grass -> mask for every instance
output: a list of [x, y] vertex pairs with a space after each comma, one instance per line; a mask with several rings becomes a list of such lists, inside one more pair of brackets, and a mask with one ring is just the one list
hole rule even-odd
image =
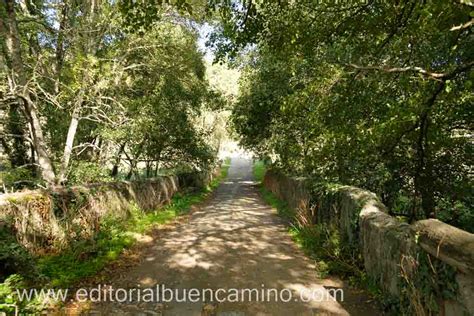
[[107, 218], [101, 224], [100, 232], [91, 240], [80, 241], [73, 244], [71, 248], [56, 255], [41, 257], [38, 261], [38, 272], [48, 280], [48, 286], [65, 288], [69, 287], [82, 279], [92, 276], [101, 270], [109, 263], [119, 258], [124, 249], [128, 248], [135, 244], [136, 240], [136, 234], [143, 234], [148, 232], [155, 227], [170, 222], [178, 216], [187, 213], [191, 205], [201, 201], [203, 194], [182, 195], [176, 194], [173, 198], [170, 204], [153, 212], [145, 213], [137, 207], [132, 208], [130, 218], [125, 221], [121, 221], [114, 218]]
[[266, 166], [263, 161], [259, 160], [257, 161], [255, 161], [253, 167], [253, 174], [256, 181], [261, 183], [263, 180], [266, 170]]
[[278, 215], [283, 218], [290, 223], [294, 218], [294, 214], [293, 210], [291, 210], [285, 202], [279, 199], [272, 193], [266, 189], [262, 186], [260, 186], [260, 189], [261, 195], [265, 202], [277, 210]]
[[49, 286], [66, 288], [73, 285], [82, 279], [92, 276], [101, 270], [109, 263], [117, 259], [124, 250], [135, 244], [136, 240], [136, 234], [144, 234], [156, 227], [170, 222], [179, 216], [189, 213], [191, 206], [203, 202], [227, 175], [230, 164], [230, 159], [226, 159], [222, 166], [220, 175], [211, 181], [209, 185], [201, 191], [187, 194], [176, 194], [172, 199], [171, 203], [153, 212], [144, 212], [135, 206], [131, 211], [131, 217], [125, 221], [119, 221], [113, 218], [109, 218], [103, 221], [100, 231], [94, 239], [75, 243], [71, 248], [57, 255], [43, 257], [38, 260], [38, 270], [41, 276], [47, 278]]

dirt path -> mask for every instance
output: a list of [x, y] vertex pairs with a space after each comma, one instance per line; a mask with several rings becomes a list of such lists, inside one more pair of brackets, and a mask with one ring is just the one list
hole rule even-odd
[[[234, 158], [229, 173], [228, 179], [223, 182], [207, 205], [191, 215], [188, 221], [165, 233], [158, 241], [143, 254], [143, 261], [122, 276], [118, 276], [109, 283], [115, 288], [121, 287], [128, 288], [133, 287], [148, 288], [160, 283], [170, 289], [216, 289], [221, 288], [289, 289], [294, 292], [292, 302], [255, 302], [206, 304], [202, 302], [172, 303], [161, 304], [153, 303], [103, 303], [92, 306], [91, 313], [118, 315], [201, 315], [203, 309], [222, 315], [348, 315], [380, 315], [362, 295], [346, 290], [344, 302], [326, 301], [320, 302], [320, 297], [305, 303], [301, 301], [299, 294], [302, 289], [309, 291], [326, 291], [330, 288], [340, 288], [344, 285], [336, 279], [317, 279], [313, 262], [306, 257], [291, 239], [284, 224], [270, 207], [265, 204], [260, 197], [251, 176], [251, 161]], [[285, 292], [284, 300], [289, 293]]]

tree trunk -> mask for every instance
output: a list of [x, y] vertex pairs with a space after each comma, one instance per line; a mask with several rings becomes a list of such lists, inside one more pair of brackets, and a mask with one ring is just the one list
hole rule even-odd
[[36, 178], [38, 174], [37, 173], [36, 156], [35, 148], [34, 148], [33, 144], [30, 143], [30, 149], [31, 157], [30, 162], [31, 160], [31, 169], [33, 177], [35, 177]]
[[114, 177], [116, 177], [118, 174], [119, 169], [119, 165], [121, 161], [121, 156], [125, 148], [126, 142], [125, 142], [123, 143], [122, 143], [117, 154], [113, 168], [111, 172], [111, 176]]
[[158, 160], [155, 165], [154, 176], [156, 177], [158, 176], [159, 166], [160, 164]]
[[[427, 101], [426, 106], [419, 119], [419, 132], [415, 150], [417, 158], [416, 165], [414, 183], [417, 197], [421, 199], [421, 205], [425, 218], [432, 217], [435, 205], [434, 192], [434, 182], [431, 158], [429, 154], [428, 129], [430, 122], [430, 112], [438, 97], [445, 88], [445, 81], [438, 83], [433, 93]], [[416, 218], [415, 209], [413, 209], [412, 220]]]
[[10, 71], [9, 75], [10, 89], [13, 94], [23, 101], [25, 115], [30, 127], [31, 138], [35, 148], [43, 180], [50, 185], [54, 184], [55, 180], [55, 173], [49, 156], [38, 113], [35, 105], [31, 99], [26, 89], [27, 77], [23, 67], [23, 61], [21, 51], [21, 47], [15, 12], [15, 0], [0, 0], [0, 13], [1, 17], [0, 30], [0, 34], [5, 40], [5, 50], [7, 65]]
[[135, 169], [136, 168], [136, 164], [134, 160], [129, 160], [130, 166], [129, 172], [128, 173], [126, 177], [127, 180], [131, 180], [132, 177]]
[[[61, 167], [59, 177], [59, 183], [62, 183], [66, 181], [66, 176], [73, 148], [74, 141], [79, 121], [80, 104], [74, 108], [72, 115], [67, 135], [66, 143], [64, 149], [64, 151], [61, 163]], [[82, 103], [82, 98], [80, 98], [80, 103]]]
[[0, 137], [0, 143], [2, 146], [4, 150], [4, 153], [8, 156], [10, 156], [11, 151], [10, 147], [4, 137]]
[[55, 76], [55, 85], [54, 89], [56, 93], [60, 93], [60, 84], [59, 86], [60, 81], [61, 73], [64, 61], [64, 33], [66, 29], [66, 25], [68, 22], [68, 12], [69, 7], [67, 1], [64, 1], [61, 5], [61, 17], [59, 23], [59, 28], [57, 37], [57, 41], [55, 55], [55, 64], [54, 68]]
[[[34, 31], [32, 32], [26, 31], [26, 34], [25, 34], [29, 44], [28, 46], [30, 55], [33, 56], [37, 56], [39, 53], [41, 48], [40, 47], [37, 35]], [[37, 10], [35, 5], [28, 4], [26, 0], [19, 0], [21, 1], [17, 1], [21, 9], [22, 15], [30, 17], [34, 19], [37, 18], [38, 14]]]
[[56, 179], [55, 174], [52, 163], [49, 156], [41, 125], [36, 109], [34, 105], [29, 99], [30, 98], [26, 98], [24, 103], [27, 116], [30, 124], [33, 143], [34, 143], [38, 161], [38, 165], [40, 166], [41, 174], [44, 181], [49, 185], [53, 185]]
[[146, 161], [146, 178], [150, 178], [151, 176], [152, 166], [152, 162], [150, 161]]
[[[27, 156], [27, 151], [25, 143], [25, 123], [21, 112], [20, 105], [21, 101], [17, 100], [16, 102], [12, 102], [8, 108], [8, 111], [5, 116], [6, 123], [4, 132], [10, 136], [4, 138], [4, 146], [7, 151], [8, 148], [7, 154], [12, 167], [22, 166], [28, 163]], [[12, 59], [8, 57], [12, 46], [12, 42], [11, 40], [7, 42], [7, 38], [6, 34], [7, 30], [7, 18], [7, 11], [4, 3], [0, 1], [0, 37], [2, 37], [6, 40], [4, 42], [0, 42], [1, 46], [1, 52], [5, 56], [0, 61], [1, 62], [5, 61], [5, 64], [11, 66], [12, 64]], [[11, 146], [7, 143], [11, 140]]]
[[98, 162], [100, 163], [101, 154], [102, 150], [103, 139], [99, 134], [96, 139], [95, 145], [93, 148], [93, 159]]
[[12, 167], [16, 167], [23, 166], [29, 163], [28, 159], [27, 150], [27, 145], [25, 144], [24, 127], [24, 119], [20, 110], [18, 104], [12, 104], [9, 109], [8, 116], [7, 132], [12, 138], [13, 142], [8, 156]]

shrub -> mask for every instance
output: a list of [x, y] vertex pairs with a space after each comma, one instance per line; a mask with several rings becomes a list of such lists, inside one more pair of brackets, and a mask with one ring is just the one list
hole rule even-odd
[[40, 182], [34, 175], [31, 169], [24, 167], [19, 167], [17, 168], [8, 168], [5, 170], [0, 172], [0, 187], [3, 191], [3, 186], [8, 190], [14, 191], [19, 190], [23, 188], [31, 188], [36, 186]]
[[104, 168], [93, 162], [82, 161], [78, 161], [72, 166], [71, 172], [69, 176], [69, 180], [70, 184], [80, 184], [89, 183], [104, 182], [108, 182], [113, 180], [108, 169]]
[[34, 264], [34, 259], [24, 247], [20, 245], [12, 234], [9, 228], [3, 227], [5, 228], [0, 228], [0, 240], [3, 240], [0, 244], [0, 283], [13, 274], [20, 273], [31, 276], [35, 273]]

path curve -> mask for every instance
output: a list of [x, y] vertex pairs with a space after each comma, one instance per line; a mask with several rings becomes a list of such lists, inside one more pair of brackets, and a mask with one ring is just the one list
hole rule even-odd
[[91, 314], [138, 315], [256, 315], [380, 315], [367, 300], [365, 296], [345, 289], [345, 302], [325, 301], [313, 300], [305, 303], [298, 299], [302, 289], [308, 291], [326, 291], [330, 288], [343, 288], [343, 283], [335, 279], [320, 279], [316, 277], [315, 267], [312, 261], [304, 255], [291, 239], [283, 222], [268, 205], [263, 202], [251, 174], [252, 165], [250, 160], [239, 158], [233, 158], [227, 179], [218, 187], [212, 199], [204, 207], [190, 215], [189, 220], [166, 232], [144, 253], [142, 262], [128, 271], [125, 276], [110, 281], [114, 288], [126, 288], [135, 287], [146, 288], [161, 284], [170, 289], [210, 288], [215, 289], [221, 288], [290, 289], [296, 301], [285, 302], [201, 303], [168, 303], [164, 304], [131, 302], [131, 304], [103, 303], [92, 306]]

